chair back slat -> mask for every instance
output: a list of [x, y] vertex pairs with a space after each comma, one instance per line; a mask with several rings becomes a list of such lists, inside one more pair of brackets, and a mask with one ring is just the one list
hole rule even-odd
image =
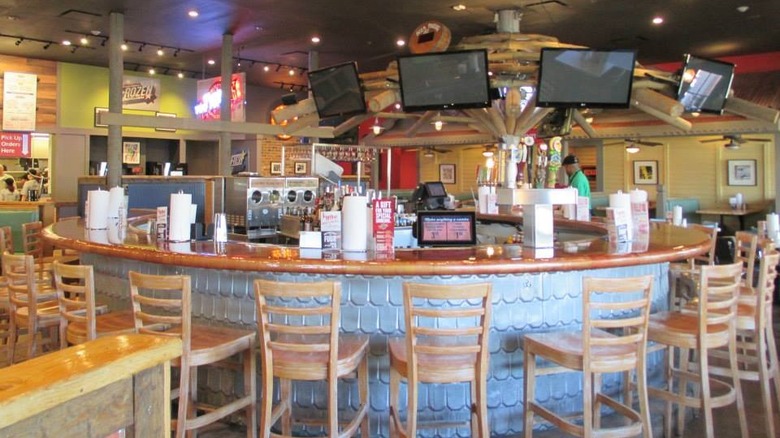
[[772, 316], [775, 286], [775, 281], [778, 274], [777, 267], [780, 262], [780, 252], [774, 251], [764, 253], [759, 263], [759, 273], [758, 284], [755, 289], [756, 301], [754, 305], [755, 311], [756, 327], [765, 327], [772, 320]]
[[191, 277], [186, 275], [153, 275], [130, 271], [128, 275], [130, 284], [130, 294], [134, 317], [135, 332], [159, 335], [181, 338], [183, 346], [183, 357], [189, 357], [191, 350]]
[[[340, 282], [328, 281], [305, 283], [289, 283], [259, 279], [254, 281], [254, 289], [260, 338], [261, 356], [264, 363], [272, 367], [274, 352], [314, 352], [327, 354], [329, 363], [336, 363], [338, 356], [338, 338], [340, 318], [341, 286]], [[335, 373], [335, 367], [331, 367], [331, 372]]]
[[754, 286], [754, 273], [755, 263], [758, 247], [758, 238], [757, 234], [744, 231], [737, 231], [734, 236], [735, 240], [734, 262], [742, 263], [743, 267], [743, 285], [750, 287]]
[[13, 237], [12, 228], [9, 224], [5, 226], [0, 226], [0, 234], [2, 234], [3, 244], [0, 248], [0, 254], [3, 254], [7, 252], [14, 253], [15, 249]]
[[645, 355], [653, 280], [651, 275], [626, 278], [605, 278], [587, 277], [583, 278], [583, 360], [584, 372], [609, 371], [610, 364], [600, 362], [598, 355], [591, 352], [595, 349], [609, 346], [627, 348], [632, 361], [637, 361]]
[[707, 327], [719, 324], [733, 324], [737, 309], [737, 300], [742, 280], [744, 261], [737, 261], [733, 264], [706, 266], [700, 266], [700, 281], [698, 307], [699, 323], [699, 333], [706, 333]]
[[34, 264], [34, 260], [32, 256], [21, 254], [3, 254], [2, 261], [4, 276], [8, 282], [7, 286], [11, 311], [14, 312], [23, 307], [29, 307], [29, 314], [33, 315], [37, 313], [38, 303], [38, 294], [39, 284], [36, 280]]
[[716, 258], [716, 249], [718, 234], [720, 229], [717, 225], [713, 226], [709, 226], [700, 224], [690, 224], [688, 227], [706, 234], [709, 236], [709, 246], [707, 252], [697, 255], [690, 259], [693, 265], [714, 265]]
[[52, 265], [54, 280], [60, 311], [60, 348], [66, 348], [69, 342], [67, 338], [67, 328], [70, 323], [79, 323], [85, 326], [86, 341], [97, 339], [96, 322], [96, 311], [93, 267], [89, 265], [68, 265], [55, 261]]
[[403, 283], [406, 333], [406, 347], [409, 364], [410, 382], [416, 382], [420, 355], [474, 355], [474, 364], [477, 369], [487, 370], [488, 347], [487, 348], [492, 306], [492, 285], [488, 283], [449, 285], [414, 283]]

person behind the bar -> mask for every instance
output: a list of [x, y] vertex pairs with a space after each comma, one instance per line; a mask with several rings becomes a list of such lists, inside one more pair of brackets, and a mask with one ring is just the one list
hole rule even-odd
[[570, 154], [563, 159], [562, 164], [569, 179], [569, 187], [575, 188], [578, 190], [579, 196], [591, 197], [589, 181], [580, 168], [578, 159], [575, 155]]
[[19, 201], [20, 197], [19, 191], [16, 188], [16, 184], [13, 178], [7, 179], [0, 179], [2, 186], [0, 190], [0, 201]]
[[26, 176], [27, 181], [24, 184], [21, 190], [21, 200], [23, 201], [38, 200], [36, 199], [30, 199], [31, 191], [35, 191], [36, 194], [40, 193], [40, 184], [38, 180], [38, 173], [36, 169], [30, 168]]

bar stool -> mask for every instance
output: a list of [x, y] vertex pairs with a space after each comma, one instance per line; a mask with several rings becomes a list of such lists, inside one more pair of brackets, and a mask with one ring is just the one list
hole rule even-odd
[[47, 279], [41, 280], [36, 274], [33, 256], [27, 255], [2, 254], [3, 273], [8, 283], [7, 287], [10, 307], [9, 339], [8, 344], [8, 359], [11, 364], [15, 363], [15, 352], [20, 330], [26, 330], [29, 338], [27, 359], [32, 358], [36, 355], [38, 348], [38, 330], [50, 329], [49, 341], [53, 342], [56, 335], [60, 317], [59, 309], [55, 293]]
[[12, 227], [7, 225], [5, 226], [0, 226], [0, 233], [2, 236], [3, 244], [0, 248], [3, 254], [7, 252], [11, 253], [15, 253], [15, 250], [13, 238]]
[[[255, 332], [212, 326], [191, 325], [191, 277], [182, 275], [152, 275], [129, 271], [131, 297], [136, 331], [139, 333], [181, 338], [183, 346], [182, 356], [171, 364], [180, 368], [179, 390], [174, 390], [171, 399], [179, 398], [177, 418], [175, 425], [175, 437], [181, 438], [196, 430], [243, 409], [246, 417], [247, 437], [257, 437], [256, 406], [256, 374], [254, 345], [256, 337]], [[197, 368], [206, 365], [222, 365], [235, 368], [221, 362], [236, 354], [241, 354], [243, 363], [242, 371], [244, 395], [220, 407], [207, 406], [197, 402]], [[206, 411], [201, 415], [197, 415], [198, 410]]]
[[92, 265], [68, 265], [56, 260], [52, 265], [61, 318], [59, 328], [60, 348], [83, 343], [95, 339], [99, 336], [135, 332], [134, 318], [132, 309], [115, 312], [107, 312], [104, 306], [96, 305], [94, 285], [94, 274]]
[[[780, 405], [780, 369], [773, 327], [772, 306], [777, 274], [776, 268], [780, 260], [780, 253], [772, 252], [763, 256], [759, 263], [759, 275], [758, 284], [752, 296], [741, 295], [737, 310], [736, 326], [738, 339], [738, 371], [740, 379], [759, 382], [765, 413], [766, 432], [768, 437], [776, 436], [773, 416], [770, 383], [773, 379], [779, 407]], [[715, 365], [710, 365], [709, 372], [714, 375], [730, 376], [730, 369]], [[709, 354], [714, 362], [720, 359], [728, 359], [727, 351], [715, 350]]]
[[[489, 327], [491, 319], [491, 283], [454, 285], [403, 283], [406, 334], [405, 338], [392, 338], [387, 342], [390, 358], [390, 433], [410, 437], [416, 437], [418, 428], [424, 427], [418, 424], [418, 386], [422, 383], [452, 383], [469, 382], [471, 390], [471, 423], [472, 437], [490, 437], [488, 421], [486, 381], [489, 354], [488, 347]], [[406, 425], [401, 422], [399, 408], [399, 388], [402, 378], [407, 381], [408, 408]]]
[[53, 256], [44, 256], [44, 243], [42, 235], [43, 225], [41, 221], [37, 221], [22, 224], [22, 234], [24, 254], [34, 256], [36, 271], [40, 278], [50, 278], [52, 268]]
[[[290, 437], [292, 432], [292, 380], [313, 381], [326, 380], [328, 388], [327, 401], [328, 408], [327, 429], [329, 437], [343, 437], [355, 435], [359, 427], [362, 438], [369, 438], [368, 397], [368, 364], [367, 360], [368, 336], [339, 335], [341, 284], [337, 282], [291, 283], [257, 279], [254, 283], [260, 338], [262, 377], [262, 394], [260, 404], [260, 422], [261, 436]], [[339, 430], [337, 379], [353, 377], [357, 378], [359, 405], [353, 419]], [[279, 379], [281, 402], [273, 408], [273, 391], [274, 377]], [[281, 419], [282, 435], [271, 433], [271, 427]]]
[[[742, 436], [747, 438], [747, 425], [741, 387], [737, 366], [736, 317], [738, 296], [743, 268], [742, 261], [730, 265], [700, 266], [698, 298], [691, 306], [678, 311], [662, 312], [651, 315], [649, 325], [648, 340], [667, 346], [666, 388], [649, 388], [650, 394], [666, 401], [665, 436], [671, 436], [672, 403], [678, 405], [678, 432], [682, 435], [686, 406], [704, 409], [706, 432], [708, 437], [712, 438], [714, 434], [712, 409], [722, 407], [736, 402]], [[714, 348], [728, 347], [729, 373], [733, 383], [710, 379], [709, 353]], [[698, 384], [693, 396], [687, 396], [687, 387], [689, 382]], [[687, 363], [692, 351], [696, 359], [697, 365], [692, 367]], [[723, 389], [723, 393], [712, 396], [711, 386]], [[679, 365], [675, 366], [674, 348], [679, 349]], [[679, 380], [677, 394], [672, 390], [675, 376]]]
[[[627, 437], [642, 434], [646, 438], [652, 437], [646, 378], [646, 363], [647, 331], [653, 281], [652, 275], [626, 278], [583, 278], [583, 326], [581, 331], [534, 333], [526, 335], [523, 342], [525, 379], [524, 386], [524, 437], [529, 438], [533, 436], [534, 414], [538, 415], [568, 434], [586, 437]], [[583, 403], [582, 426], [551, 411], [534, 400], [536, 376], [571, 371], [581, 371], [583, 376]], [[623, 372], [625, 376], [623, 403], [601, 392], [600, 373]], [[601, 428], [600, 413], [602, 403], [628, 420], [629, 424], [608, 428]], [[630, 375], [631, 371], [636, 371], [639, 413], [632, 406]], [[537, 356], [550, 361], [556, 366], [538, 368], [536, 362]]]
[[734, 236], [735, 255], [734, 262], [739, 262], [743, 264], [743, 278], [742, 285], [751, 289], [754, 284], [754, 276], [755, 262], [758, 249], [758, 238], [757, 234], [744, 231], [737, 231]]
[[[683, 262], [670, 263], [669, 268], [670, 289], [669, 298], [669, 309], [679, 309], [689, 300], [693, 298], [698, 280], [697, 276], [699, 272], [697, 267], [701, 265], [715, 265], [716, 247], [719, 229], [717, 225], [712, 227], [699, 224], [689, 224], [687, 228], [696, 230], [709, 235], [709, 248], [707, 252], [687, 259]], [[685, 285], [687, 290], [683, 291], [680, 286]]]

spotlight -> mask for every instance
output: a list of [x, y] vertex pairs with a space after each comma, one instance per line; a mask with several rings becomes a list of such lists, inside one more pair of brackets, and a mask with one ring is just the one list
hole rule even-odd
[[128, 49], [128, 47], [126, 43], [122, 43], [120, 47], [122, 51], [127, 51]]
[[44, 50], [46, 50], [50, 47], [52, 43], [51, 42], [47, 42], [43, 47]]
[[402, 47], [405, 46], [406, 43], [405, 40], [399, 38], [396, 42], [396, 44], [398, 47]]
[[148, 71], [149, 74], [151, 75], [155, 75], [156, 73], [155, 69], [154, 68], [150, 68]]
[[162, 47], [160, 47], [156, 52], [158, 56], [162, 56], [164, 55], [164, 51]]
[[86, 46], [87, 45], [89, 44], [89, 39], [85, 36], [83, 37], [81, 37], [80, 42], [81, 44]]
[[183, 72], [179, 72], [177, 75], [177, 77], [181, 79], [184, 78], [184, 74]]
[[15, 42], [16, 47], [17, 46], [18, 46], [22, 43], [24, 39], [23, 38], [21, 38], [19, 39]]
[[376, 117], [373, 125], [371, 128], [374, 135], [379, 135], [382, 131], [384, 129], [381, 125], [378, 120]]
[[67, 40], [63, 40], [61, 44], [65, 46], [70, 46], [72, 44], [71, 41]]
[[290, 68], [290, 70], [288, 72], [289, 76], [293, 76], [295, 75], [295, 71], [294, 68]]
[[311, 38], [311, 42], [315, 44], [317, 44], [321, 42], [321, 38], [318, 36], [314, 36]]
[[188, 11], [188, 16], [192, 18], [195, 18], [199, 16], [199, 12], [196, 10], [193, 9]]
[[267, 65], [266, 64], [263, 68], [264, 73], [265, 72], [269, 72], [270, 71], [270, 67]]
[[207, 61], [208, 65], [213, 65], [215, 64], [215, 60], [211, 59], [210, 59]]

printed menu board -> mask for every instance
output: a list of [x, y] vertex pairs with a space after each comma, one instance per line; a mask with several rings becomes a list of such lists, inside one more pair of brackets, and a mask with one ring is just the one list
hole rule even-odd
[[6, 131], [34, 131], [36, 127], [37, 76], [33, 74], [5, 72], [4, 76], [2, 129]]

